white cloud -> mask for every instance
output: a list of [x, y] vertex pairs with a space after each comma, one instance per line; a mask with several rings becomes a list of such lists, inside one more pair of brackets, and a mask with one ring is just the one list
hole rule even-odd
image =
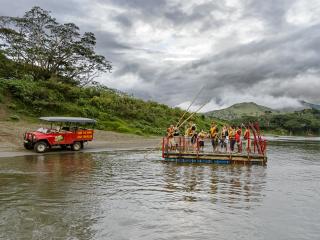
[[297, 0], [287, 12], [286, 17], [287, 22], [288, 22], [295, 25], [305, 25], [312, 24], [316, 23], [320, 21], [320, 2], [317, 0]]

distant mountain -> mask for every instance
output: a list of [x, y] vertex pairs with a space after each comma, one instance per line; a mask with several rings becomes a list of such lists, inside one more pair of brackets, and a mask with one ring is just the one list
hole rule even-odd
[[298, 111], [301, 111], [305, 109], [311, 109], [320, 110], [320, 105], [311, 103], [301, 100], [299, 101], [300, 105], [301, 106], [297, 106], [285, 107], [277, 110], [280, 112], [283, 113], [290, 113]]
[[253, 102], [245, 102], [241, 103], [238, 103], [224, 109], [212, 111], [205, 113], [207, 116], [221, 119], [230, 120], [236, 119], [245, 116], [259, 116], [267, 114], [274, 114], [279, 113], [279, 111], [263, 106], [257, 104]]
[[320, 110], [320, 105], [306, 102], [306, 101], [301, 100], [300, 102], [302, 106], [304, 106], [306, 108]]

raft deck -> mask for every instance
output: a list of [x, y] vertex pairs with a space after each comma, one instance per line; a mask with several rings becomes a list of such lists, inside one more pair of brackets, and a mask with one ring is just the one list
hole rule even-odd
[[214, 152], [210, 153], [204, 152], [180, 152], [168, 151], [163, 154], [164, 161], [174, 162], [189, 163], [204, 163], [227, 164], [233, 164], [237, 163], [244, 164], [258, 164], [265, 165], [267, 162], [267, 157], [262, 155], [251, 153], [253, 154], [235, 153], [224, 153]]

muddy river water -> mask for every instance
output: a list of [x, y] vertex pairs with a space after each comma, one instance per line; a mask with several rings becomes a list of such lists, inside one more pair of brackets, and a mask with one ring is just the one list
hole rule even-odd
[[269, 158], [267, 166], [188, 164], [165, 163], [160, 160], [160, 152], [130, 151], [103, 152], [97, 153], [59, 153], [9, 158], [0, 158], [0, 239], [169, 239], [316, 239], [320, 239], [320, 142], [318, 138], [312, 141], [270, 142], [268, 153]]

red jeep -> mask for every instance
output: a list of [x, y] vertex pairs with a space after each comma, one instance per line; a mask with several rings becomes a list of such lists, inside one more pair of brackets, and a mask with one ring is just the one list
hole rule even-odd
[[[39, 119], [51, 123], [51, 128], [39, 128], [38, 130], [30, 132], [26, 132], [24, 135], [24, 147], [29, 150], [34, 149], [37, 153], [42, 153], [51, 148], [52, 147], [59, 146], [63, 149], [66, 149], [68, 147], [75, 151], [79, 151], [83, 147], [84, 143], [93, 140], [93, 135], [94, 131], [80, 126], [80, 124], [94, 124], [97, 122], [95, 120], [87, 118], [63, 117], [42, 117]], [[53, 123], [57, 123], [58, 127], [54, 128], [52, 127]]]

